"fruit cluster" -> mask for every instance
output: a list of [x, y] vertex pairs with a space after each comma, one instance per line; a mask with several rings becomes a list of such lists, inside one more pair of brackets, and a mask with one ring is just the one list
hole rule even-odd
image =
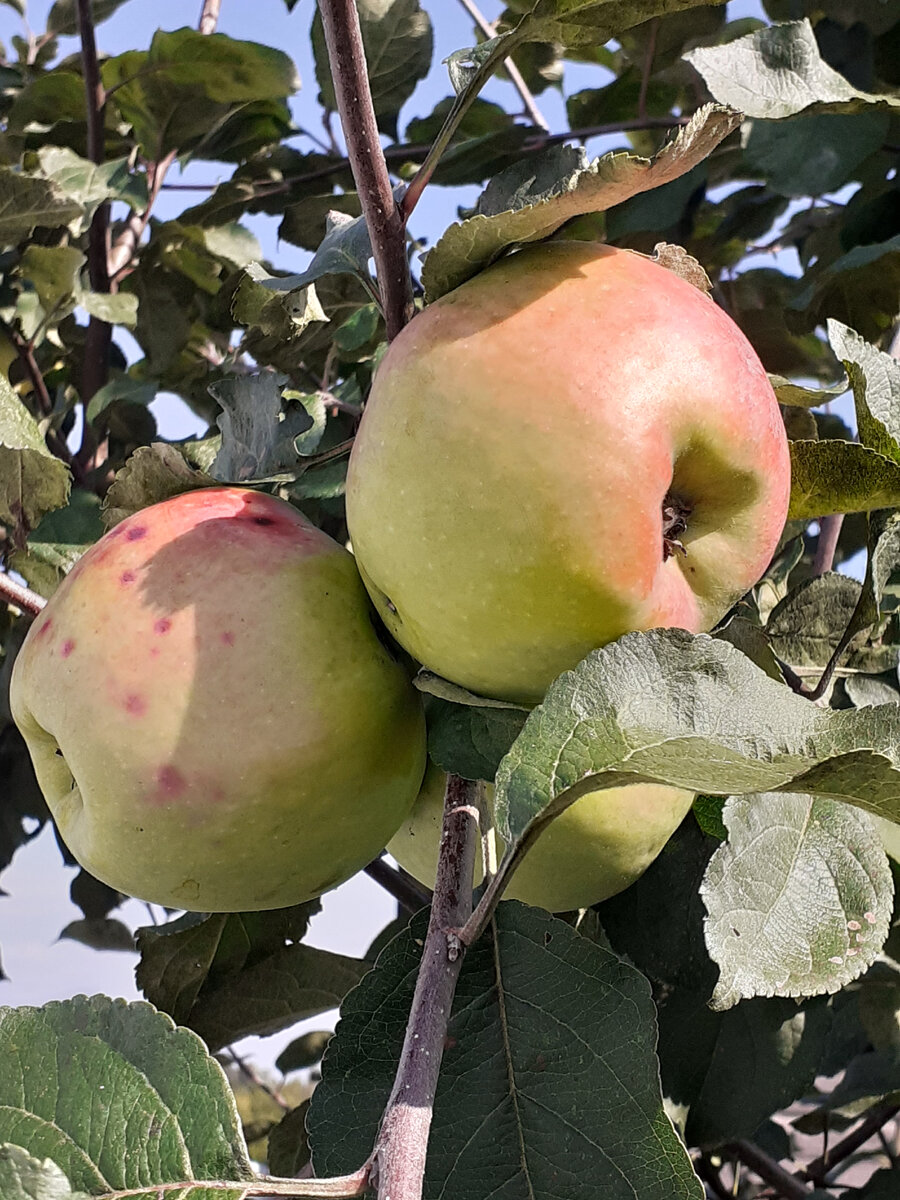
[[[422, 311], [392, 344], [379, 370], [351, 456], [346, 503], [353, 556], [281, 500], [241, 488], [202, 488], [144, 510], [114, 526], [74, 567], [30, 631], [13, 670], [11, 703], [60, 833], [79, 862], [114, 888], [171, 907], [222, 912], [279, 907], [319, 895], [359, 870], [386, 846], [422, 882], [434, 882], [444, 776], [426, 764], [424, 713], [417, 692], [380, 631], [365, 590], [393, 638], [424, 666], [481, 695], [533, 706], [556, 676], [624, 632], [662, 626], [709, 630], [762, 574], [782, 532], [788, 501], [790, 457], [778, 406], [762, 366], [737, 326], [702, 292], [645, 256], [593, 244], [558, 242], [521, 249]], [[514, 877], [510, 895], [556, 910], [585, 906], [623, 889], [651, 862], [692, 803], [691, 794], [668, 786], [635, 784], [584, 795], [549, 826]]]

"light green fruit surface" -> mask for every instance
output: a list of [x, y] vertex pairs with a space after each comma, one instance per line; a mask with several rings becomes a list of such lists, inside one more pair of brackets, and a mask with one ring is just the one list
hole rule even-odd
[[36, 619], [14, 665], [10, 701], [60, 833], [78, 862], [107, 884], [146, 901], [201, 911], [241, 911], [285, 906], [307, 900], [339, 884], [376, 856], [407, 814], [419, 788], [425, 763], [424, 720], [420, 702], [406, 675], [376, 635], [371, 609], [352, 556], [285, 502], [245, 489], [197, 490], [141, 511], [118, 524], [80, 560]]
[[[709, 629], [764, 572], [783, 529], [788, 506], [790, 461], [783, 421], [764, 369], [738, 326], [705, 295], [677, 275], [641, 255], [592, 243], [545, 243], [510, 255], [422, 311], [393, 341], [379, 368], [351, 456], [347, 486], [347, 521], [360, 570], [384, 621], [398, 641], [427, 668], [479, 694], [526, 703], [538, 703], [551, 681], [594, 649], [634, 630], [677, 626], [695, 632]], [[664, 555], [663, 508], [668, 495], [690, 507], [681, 552]]]
[[[656, 858], [692, 806], [694, 794], [672, 786], [640, 783], [586, 793], [548, 824], [515, 871], [503, 896], [557, 912], [587, 907], [620, 892], [636, 880]], [[422, 883], [433, 889], [437, 868], [446, 774], [429, 762], [421, 791], [410, 814], [388, 845], [388, 850], [402, 867]], [[481, 882], [483, 874], [480, 859], [476, 862], [476, 885]], [[498, 861], [506, 846], [498, 839]]]

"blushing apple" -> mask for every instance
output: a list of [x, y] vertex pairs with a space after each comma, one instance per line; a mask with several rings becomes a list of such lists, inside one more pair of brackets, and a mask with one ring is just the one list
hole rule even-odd
[[351, 555], [280, 499], [244, 489], [209, 488], [178, 496], [124, 519], [83, 556], [34, 623], [15, 662], [11, 685], [11, 709], [29, 747], [41, 787], [64, 840], [78, 861], [104, 882], [128, 894], [168, 906], [204, 911], [238, 911], [287, 906], [316, 896], [345, 880], [378, 853], [409, 811], [419, 788], [425, 763], [423, 712], [407, 676], [376, 635], [372, 610]]
[[351, 455], [346, 509], [354, 553], [379, 613], [397, 640], [426, 667], [479, 694], [526, 703], [539, 701], [551, 681], [594, 649], [630, 631], [662, 626], [706, 631], [760, 578], [780, 537], [787, 512], [790, 468], [786, 436], [773, 390], [753, 349], [733, 321], [698, 289], [643, 255], [594, 244], [563, 242], [538, 245], [508, 256], [427, 308], [393, 342], [380, 366]]
[[[587, 907], [620, 892], [636, 880], [657, 857], [691, 807], [695, 794], [672, 786], [638, 783], [585, 793], [553, 820], [524, 855], [503, 895], [556, 913]], [[413, 809], [387, 846], [397, 862], [420, 882], [433, 889], [437, 869], [446, 775], [430, 762]], [[476, 863], [475, 885], [481, 882], [483, 873], [480, 859]], [[498, 861], [506, 847], [498, 837]], [[493, 789], [488, 786], [488, 799], [492, 799]]]

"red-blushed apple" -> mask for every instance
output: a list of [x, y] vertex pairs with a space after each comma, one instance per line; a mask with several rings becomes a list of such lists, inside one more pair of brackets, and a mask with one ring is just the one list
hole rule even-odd
[[736, 324], [701, 291], [646, 256], [593, 243], [544, 243], [507, 256], [417, 315], [391, 345], [378, 371], [351, 455], [347, 489], [347, 522], [360, 571], [386, 625], [408, 652], [433, 671], [479, 694], [526, 703], [538, 702], [552, 680], [594, 649], [630, 631], [664, 626], [706, 631], [761, 577], [781, 535], [787, 511], [790, 479], [788, 443], [773, 390], [753, 349]]
[[125, 518], [83, 556], [36, 619], [18, 656], [11, 680], [11, 705], [60, 833], [78, 862], [106, 883], [130, 895], [167, 906], [202, 911], [240, 911], [288, 906], [316, 896], [347, 879], [379, 853], [408, 812], [419, 789], [425, 764], [423, 707], [405, 672], [382, 643], [352, 556], [286, 502], [243, 488], [206, 488], [181, 495]]
[[[695, 794], [675, 787], [648, 783], [636, 783], [586, 793], [553, 819], [526, 853], [513, 874], [503, 896], [557, 912], [587, 907], [626, 889], [654, 861], [690, 809]], [[389, 851], [404, 869], [425, 886], [434, 887], [438, 859], [446, 775], [429, 762], [421, 790], [411, 812], [387, 846]], [[475, 885], [484, 877], [481, 862], [476, 861]], [[498, 836], [498, 862], [506, 846]], [[494, 790], [488, 785], [487, 798], [491, 803]]]

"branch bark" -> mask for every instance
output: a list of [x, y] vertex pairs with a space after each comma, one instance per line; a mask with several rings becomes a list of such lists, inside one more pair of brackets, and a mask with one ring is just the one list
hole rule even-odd
[[785, 1200], [806, 1200], [811, 1194], [810, 1190], [795, 1176], [786, 1171], [782, 1166], [753, 1143], [745, 1139], [741, 1139], [726, 1146], [726, 1152], [731, 1153], [774, 1189]]
[[[503, 66], [511, 82], [518, 92], [527, 113], [533, 124], [542, 130], [549, 131], [547, 122], [540, 110], [532, 93], [512, 58], [504, 59]], [[472, 0], [461, 0], [459, 1], [481, 31], [489, 39], [495, 36], [496, 29], [483, 15]]]
[[446, 791], [439, 863], [432, 909], [408, 1025], [392, 1094], [389, 1099], [371, 1161], [380, 1200], [419, 1200], [422, 1194], [426, 1152], [438, 1079], [451, 1006], [462, 964], [463, 948], [452, 931], [465, 923], [472, 907], [472, 881], [478, 837], [477, 784], [450, 775]]
[[390, 866], [384, 859], [379, 857], [374, 860], [364, 868], [365, 872], [391, 895], [405, 911], [411, 914], [428, 905], [431, 899], [429, 892], [408, 875]]
[[852, 1154], [877, 1133], [891, 1120], [900, 1115], [900, 1104], [882, 1103], [868, 1113], [859, 1125], [834, 1145], [828, 1153], [810, 1163], [799, 1177], [817, 1184], [823, 1183], [826, 1177], [841, 1162]]
[[201, 34], [210, 35], [215, 32], [219, 16], [221, 5], [221, 0], [203, 0], [200, 15], [198, 22], [198, 30]]
[[24, 586], [17, 584], [6, 572], [0, 572], [0, 597], [19, 608], [24, 612], [34, 616], [41, 612], [48, 602], [44, 597]]
[[412, 283], [406, 253], [404, 220], [394, 197], [376, 123], [357, 8], [354, 0], [318, 0], [337, 101], [350, 163], [370, 237], [388, 340], [393, 339], [413, 315]]

